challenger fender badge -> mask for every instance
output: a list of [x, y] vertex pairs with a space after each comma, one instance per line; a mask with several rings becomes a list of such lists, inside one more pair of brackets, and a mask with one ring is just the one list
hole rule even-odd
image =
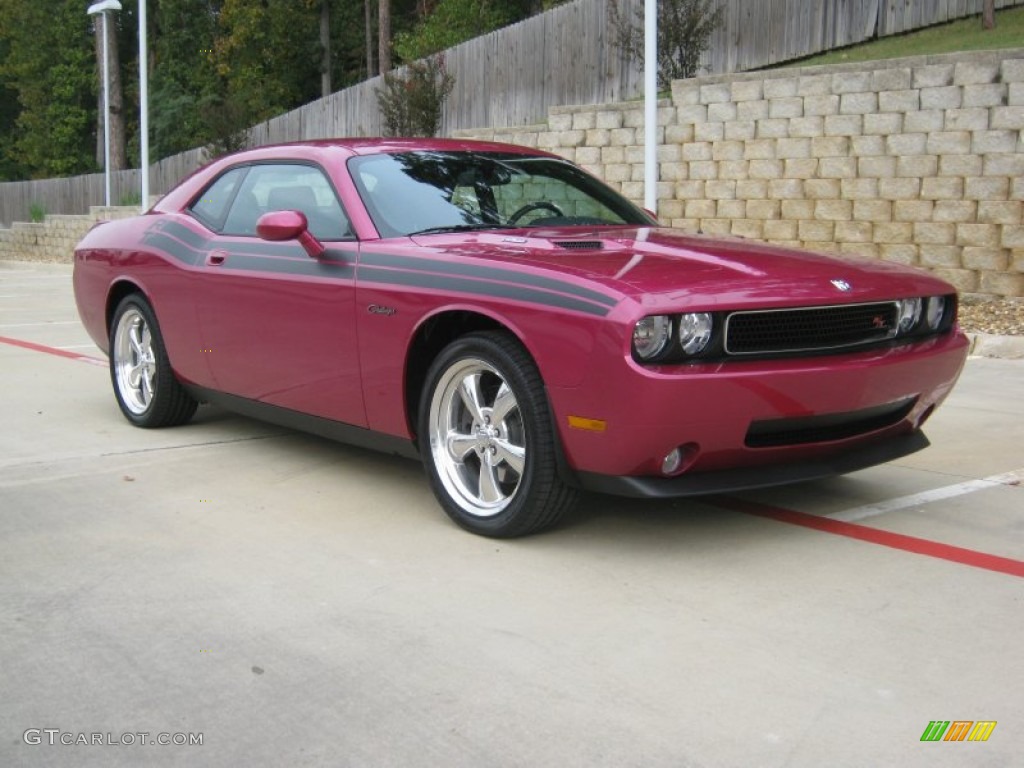
[[372, 304], [367, 307], [367, 311], [372, 314], [383, 315], [390, 316], [396, 314], [397, 310], [394, 308], [382, 305]]
[[829, 282], [839, 291], [846, 292], [850, 291], [852, 287], [850, 283], [842, 279], [833, 279]]

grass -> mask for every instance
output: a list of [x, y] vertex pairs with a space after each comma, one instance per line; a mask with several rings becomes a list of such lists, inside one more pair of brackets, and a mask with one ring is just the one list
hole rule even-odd
[[979, 15], [896, 36], [883, 38], [787, 63], [784, 67], [837, 64], [922, 55], [1018, 47], [1024, 47], [1024, 7], [997, 11], [995, 30], [983, 30]]

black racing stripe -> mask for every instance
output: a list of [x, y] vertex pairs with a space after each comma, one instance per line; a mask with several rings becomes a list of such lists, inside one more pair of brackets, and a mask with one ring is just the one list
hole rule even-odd
[[142, 242], [170, 255], [177, 260], [187, 265], [194, 266], [202, 264], [205, 259], [207, 251], [195, 249], [167, 235], [156, 232], [151, 228], [142, 238]]
[[209, 238], [202, 234], [178, 222], [165, 219], [159, 219], [150, 229], [150, 231], [162, 231], [184, 242], [195, 249], [204, 250], [209, 248]]
[[[273, 256], [293, 257], [298, 254], [306, 254], [299, 244], [293, 242], [281, 243], [264, 241], [256, 236], [241, 242], [237, 241], [230, 241], [214, 245], [215, 241], [200, 234], [177, 222], [169, 221], [160, 221], [151, 230], [160, 229], [193, 247], [199, 250], [208, 250], [214, 247], [219, 247], [230, 253], [253, 254]], [[327, 254], [337, 254], [345, 252], [328, 248]]]
[[470, 276], [493, 280], [502, 280], [570, 294], [612, 308], [620, 301], [606, 294], [553, 278], [528, 274], [503, 268], [443, 261], [424, 257], [412, 257], [375, 253], [363, 253], [360, 258], [360, 263], [383, 267], [394, 267], [462, 276]]
[[465, 293], [511, 299], [577, 311], [602, 317], [608, 314], [609, 308], [567, 296], [505, 283], [491, 283], [472, 278], [465, 278], [417, 272], [391, 270], [364, 266], [359, 269], [359, 283], [368, 282], [455, 291]]
[[234, 241], [222, 243], [219, 247], [229, 253], [251, 254], [253, 255], [285, 257], [294, 257], [300, 254], [308, 258], [307, 254], [297, 242], [286, 242], [280, 243], [268, 242], [255, 239], [245, 242]]
[[223, 265], [215, 268], [221, 270], [237, 270], [249, 272], [259, 272], [288, 275], [299, 275], [338, 279], [353, 279], [355, 272], [354, 266], [341, 260], [323, 258], [316, 260], [308, 257], [302, 252], [303, 258], [292, 258], [266, 257], [230, 252]]
[[[427, 288], [503, 298], [572, 310], [603, 317], [617, 304], [617, 300], [605, 294], [552, 278], [527, 274], [507, 269], [385, 254], [362, 253], [359, 279], [377, 283]], [[250, 242], [226, 242], [218, 246], [229, 254], [220, 269], [346, 279], [355, 278], [355, 268], [350, 262], [351, 254], [343, 251], [327, 251], [318, 261], [307, 257], [299, 244], [271, 243], [254, 240]], [[185, 264], [202, 265], [214, 242], [178, 222], [159, 220], [144, 234], [143, 241], [169, 254]]]
[[[350, 279], [354, 276], [354, 269], [343, 251], [329, 250], [318, 260], [310, 259], [298, 244], [255, 242], [250, 243], [226, 242], [222, 249], [229, 255], [222, 268]], [[190, 265], [201, 265], [212, 248], [210, 240], [176, 222], [160, 221], [150, 228], [143, 237], [143, 242], [166, 252], [178, 260]]]

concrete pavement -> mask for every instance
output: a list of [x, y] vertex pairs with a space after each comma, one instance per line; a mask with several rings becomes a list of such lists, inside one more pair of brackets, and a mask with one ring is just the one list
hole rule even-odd
[[[524, 540], [503, 543], [470, 536], [449, 523], [432, 498], [419, 465], [268, 426], [205, 407], [190, 426], [156, 432], [131, 428], [117, 410], [104, 366], [0, 342], [0, 765], [29, 766], [773, 766], [1011, 766], [1024, 750], [1024, 659], [1019, 650], [1024, 623], [1024, 507], [1018, 480], [1024, 479], [1024, 362], [971, 358], [958, 388], [928, 424], [933, 447], [892, 465], [806, 485], [698, 501], [648, 502], [590, 496], [559, 530]], [[77, 323], [65, 267], [0, 264], [0, 335], [77, 354], [98, 355]], [[921, 742], [922, 733], [934, 721], [996, 721], [986, 742]]]

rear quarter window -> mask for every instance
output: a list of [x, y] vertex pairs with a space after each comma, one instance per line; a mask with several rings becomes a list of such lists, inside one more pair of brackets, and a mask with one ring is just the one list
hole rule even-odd
[[193, 203], [189, 209], [192, 215], [212, 230], [219, 231], [223, 222], [228, 209], [236, 194], [240, 183], [246, 172], [247, 168], [234, 168], [219, 176]]

